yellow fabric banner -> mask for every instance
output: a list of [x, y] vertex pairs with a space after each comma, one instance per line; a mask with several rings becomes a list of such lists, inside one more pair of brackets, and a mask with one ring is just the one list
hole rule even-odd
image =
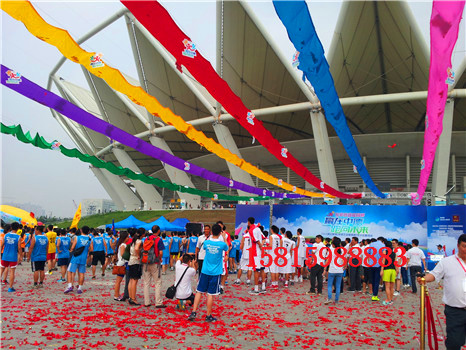
[[65, 30], [51, 25], [40, 16], [29, 1], [0, 1], [1, 9], [17, 20], [22, 22], [31, 34], [44, 41], [54, 46], [68, 59], [83, 66], [91, 73], [105, 80], [110, 87], [126, 95], [135, 103], [144, 107], [153, 115], [159, 117], [166, 123], [173, 126], [193, 141], [225, 160], [237, 166], [248, 173], [284, 190], [311, 197], [327, 197], [331, 198], [334, 196], [308, 191], [294, 186], [263, 171], [242, 159], [196, 129], [190, 124], [184, 121], [180, 116], [176, 115], [168, 108], [163, 107], [156, 98], [145, 92], [141, 87], [132, 85], [126, 80], [120, 71], [107, 65], [102, 59], [102, 55], [85, 51], [75, 42], [69, 33]]
[[78, 224], [81, 218], [81, 204], [80, 202], [78, 209], [76, 211], [71, 225], [70, 228], [78, 228]]

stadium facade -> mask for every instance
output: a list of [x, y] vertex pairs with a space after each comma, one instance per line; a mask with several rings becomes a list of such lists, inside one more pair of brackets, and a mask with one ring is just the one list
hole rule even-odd
[[[291, 58], [284, 55], [252, 9], [244, 2], [226, 1], [217, 3], [217, 70], [243, 102], [288, 149], [293, 155], [326, 183], [343, 191], [368, 193], [362, 201], [352, 199], [348, 204], [359, 202], [394, 204], [409, 204], [408, 194], [416, 190], [419, 178], [423, 143], [429, 64], [429, 50], [407, 3], [391, 1], [349, 1], [343, 3], [327, 58], [348, 123], [371, 176], [380, 189], [391, 194], [389, 199], [379, 200], [369, 194], [358, 174], [354, 174], [351, 162], [333, 129], [327, 122], [310, 86], [302, 80], [300, 72], [291, 66]], [[184, 68], [182, 74], [176, 67], [174, 59], [126, 9], [122, 9], [77, 41], [83, 43], [117, 20], [125, 20], [138, 73], [137, 77], [125, 76], [130, 83], [140, 86], [167, 107], [230, 150], [261, 169], [298, 187], [316, 190], [282, 164], [252, 138], [210, 95]], [[64, 98], [97, 116], [185, 160], [241, 182], [269, 189], [273, 187], [210, 153], [108, 86], [103, 80], [82, 69], [88, 83], [86, 89], [58, 76], [63, 58], [50, 73], [49, 88], [54, 84]], [[464, 204], [466, 180], [466, 56], [456, 71], [456, 84], [451, 87], [445, 110], [444, 127], [424, 202], [430, 204], [447, 199]], [[188, 174], [119, 144], [52, 111], [53, 116], [65, 130], [81, 151], [135, 171], [184, 185], [220, 193], [237, 194], [237, 191]], [[165, 208], [181, 201], [188, 209], [212, 204], [212, 199], [156, 188], [151, 185], [114, 175], [104, 169], [90, 168], [120, 210]], [[295, 203], [318, 203], [323, 200], [305, 198]]]

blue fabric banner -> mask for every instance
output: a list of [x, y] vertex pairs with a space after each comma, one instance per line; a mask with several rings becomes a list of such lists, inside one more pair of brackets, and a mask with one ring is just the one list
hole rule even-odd
[[361, 177], [371, 191], [382, 199], [386, 196], [376, 187], [367, 170], [360, 155], [353, 137], [349, 128], [335, 88], [333, 79], [330, 73], [329, 66], [324, 54], [324, 49], [318, 37], [309, 12], [306, 2], [302, 0], [298, 1], [280, 1], [274, 0], [273, 3], [278, 16], [286, 28], [289, 37], [299, 55], [295, 55], [294, 65], [298, 65], [298, 67], [303, 73], [303, 81], [306, 77], [314, 88], [316, 94], [320, 101], [326, 117], [335, 130], [341, 141], [346, 151], [356, 168]]

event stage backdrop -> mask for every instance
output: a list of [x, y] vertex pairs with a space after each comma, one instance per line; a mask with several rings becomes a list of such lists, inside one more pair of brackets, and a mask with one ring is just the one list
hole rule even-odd
[[264, 229], [268, 231], [270, 226], [270, 205], [237, 205], [236, 210], [236, 217], [235, 234], [241, 236], [244, 231], [247, 227], [247, 219], [250, 217], [254, 217], [256, 223], [260, 223], [264, 228]]
[[315, 237], [318, 233], [325, 237], [331, 237], [336, 236], [343, 239], [347, 237], [374, 238], [381, 236], [391, 239], [395, 238], [410, 243], [412, 239], [417, 238], [420, 242], [420, 247], [427, 248], [427, 229], [426, 206], [356, 206], [334, 205], [274, 205], [272, 221], [275, 226], [288, 228], [295, 235], [297, 228], [302, 228], [304, 237]]
[[460, 234], [465, 233], [466, 227], [466, 206], [462, 205], [457, 206], [440, 206], [428, 207], [427, 213], [428, 231], [428, 250], [429, 254], [438, 254], [437, 244], [445, 247], [444, 251], [447, 256], [452, 255], [453, 250], [457, 251], [457, 240]]

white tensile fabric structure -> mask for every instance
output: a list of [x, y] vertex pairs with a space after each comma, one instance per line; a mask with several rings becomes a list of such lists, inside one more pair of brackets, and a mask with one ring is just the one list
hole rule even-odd
[[[413, 191], [418, 182], [422, 149], [429, 62], [428, 47], [407, 4], [393, 1], [348, 1], [342, 5], [327, 59], [352, 133], [374, 181], [382, 186], [383, 191]], [[300, 72], [291, 66], [291, 57], [285, 57], [253, 11], [246, 2], [227, 1], [217, 3], [217, 70], [228, 83], [232, 89], [289, 151], [325, 182], [335, 187], [352, 192], [366, 190], [362, 181], [353, 171], [352, 165], [331, 126], [327, 124], [310, 86], [301, 80]], [[77, 41], [82, 43], [115, 21], [125, 20], [138, 72], [138, 77], [126, 77], [132, 84], [139, 85], [166, 106], [229, 149], [268, 172], [297, 186], [313, 189], [256, 143], [252, 144], [252, 137], [218, 105], [204, 88], [187, 72], [179, 72], [172, 57], [134, 18], [126, 9], [122, 9]], [[63, 63], [62, 58], [50, 74], [49, 89], [54, 83], [63, 97], [99, 117], [186, 160], [242, 182], [266, 188], [274, 187], [255, 178], [202, 149], [172, 127], [166, 125], [120, 93], [113, 90], [102, 80], [83, 70], [89, 86], [84, 88], [59, 77], [58, 71]], [[457, 82], [451, 89], [445, 113], [444, 134], [441, 139], [432, 177], [431, 192], [441, 198], [453, 184], [457, 194], [465, 191], [466, 179], [466, 57], [456, 72]], [[180, 184], [221, 193], [237, 194], [231, 190], [187, 174], [118, 144], [52, 111], [54, 117], [67, 132], [80, 150], [136, 171]], [[202, 204], [200, 198], [184, 193], [175, 193], [111, 174], [105, 170], [91, 168], [119, 209], [162, 208], [174, 198], [183, 199], [188, 207], [196, 208]], [[396, 142], [396, 148], [386, 148]]]

